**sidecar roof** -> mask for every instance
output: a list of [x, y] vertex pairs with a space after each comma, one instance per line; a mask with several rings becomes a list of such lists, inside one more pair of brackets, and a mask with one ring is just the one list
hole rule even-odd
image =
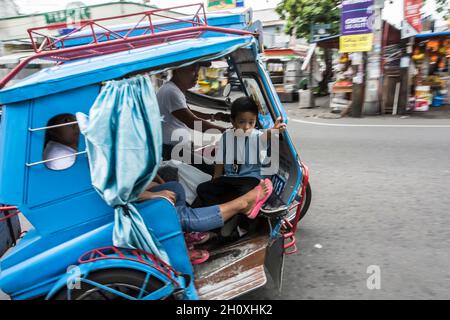
[[69, 90], [121, 77], [134, 72], [185, 61], [192, 61], [204, 57], [225, 54], [241, 47], [248, 47], [255, 39], [251, 36], [236, 36], [216, 33], [207, 35], [201, 38], [180, 40], [143, 48], [80, 60], [66, 63], [41, 70], [17, 83], [0, 91], [0, 104], [9, 104]]

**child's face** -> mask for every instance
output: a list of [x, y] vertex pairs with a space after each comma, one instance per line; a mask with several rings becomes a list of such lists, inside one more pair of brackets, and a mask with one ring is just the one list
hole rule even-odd
[[239, 112], [233, 120], [232, 118], [232, 122], [234, 129], [240, 129], [244, 131], [244, 133], [249, 133], [255, 128], [257, 120], [257, 115], [253, 113], [249, 112]]

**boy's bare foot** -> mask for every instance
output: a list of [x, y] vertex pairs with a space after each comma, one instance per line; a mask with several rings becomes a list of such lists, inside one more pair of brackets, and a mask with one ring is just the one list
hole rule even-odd
[[265, 197], [268, 193], [268, 188], [264, 180], [261, 180], [258, 186], [253, 189], [243, 196], [243, 200], [245, 201], [247, 205], [243, 211], [246, 215], [250, 214], [250, 213], [258, 200], [259, 201]]

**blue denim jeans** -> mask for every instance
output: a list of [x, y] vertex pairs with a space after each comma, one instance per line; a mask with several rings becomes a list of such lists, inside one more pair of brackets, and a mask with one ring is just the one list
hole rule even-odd
[[179, 220], [182, 227], [183, 231], [194, 232], [203, 232], [223, 227], [224, 223], [219, 207], [216, 205], [200, 208], [191, 208], [186, 205], [186, 201], [184, 189], [180, 183], [172, 181], [151, 188], [149, 191], [154, 192], [165, 190], [171, 191], [176, 194], [176, 201], [175, 205]]

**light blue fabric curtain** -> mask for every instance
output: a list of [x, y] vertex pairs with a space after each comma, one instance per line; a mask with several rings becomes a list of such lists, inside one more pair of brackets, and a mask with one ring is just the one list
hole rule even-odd
[[94, 187], [108, 205], [115, 209], [115, 222], [113, 236], [114, 246], [126, 248], [136, 248], [150, 252], [169, 263], [168, 256], [152, 232], [146, 226], [143, 219], [133, 204], [137, 199], [139, 195], [154, 178], [161, 160], [162, 136], [161, 119], [155, 93], [149, 76], [139, 76], [119, 81], [110, 81], [105, 84], [89, 112], [89, 117], [82, 113], [77, 113], [77, 118], [81, 131], [85, 137], [92, 181]]

